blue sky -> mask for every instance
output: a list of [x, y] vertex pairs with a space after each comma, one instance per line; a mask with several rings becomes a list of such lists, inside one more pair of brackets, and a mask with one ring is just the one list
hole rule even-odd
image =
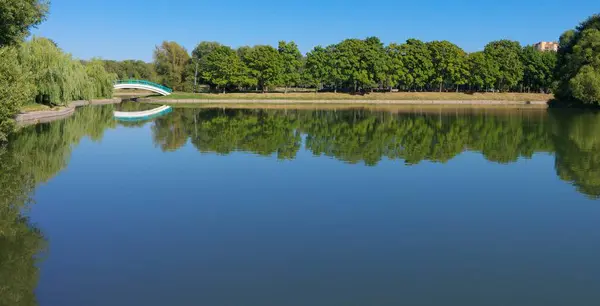
[[116, 60], [135, 59], [151, 61], [154, 47], [164, 40], [176, 41], [191, 51], [199, 41], [213, 40], [235, 47], [246, 45], [265, 44], [276, 45], [279, 40], [294, 40], [304, 54], [315, 46], [336, 43], [345, 38], [363, 38], [369, 36], [379, 36], [385, 43], [402, 42], [409, 38], [417, 38], [425, 41], [436, 40], [450, 40], [469, 52], [481, 50], [488, 41], [506, 38], [519, 41], [523, 44], [531, 44], [540, 41], [557, 40], [560, 34], [595, 13], [600, 13], [600, 7], [597, 0], [563, 0], [445, 1], [438, 0], [420, 1], [381, 0], [377, 1], [332, 1], [324, 0], [278, 1], [256, 0], [252, 1], [164, 0], [53, 0], [48, 20], [32, 32], [36, 35], [52, 38], [61, 48], [79, 58], [86, 59], [97, 57]]

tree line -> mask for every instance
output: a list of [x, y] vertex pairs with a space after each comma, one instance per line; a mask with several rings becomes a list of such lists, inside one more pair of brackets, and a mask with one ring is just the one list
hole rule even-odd
[[310, 88], [323, 91], [361, 93], [373, 91], [434, 91], [483, 92], [491, 91], [556, 93], [558, 99], [574, 106], [585, 104], [600, 105], [600, 50], [596, 47], [600, 41], [600, 16], [594, 15], [582, 23], [574, 30], [570, 30], [561, 35], [559, 52], [539, 52], [532, 46], [521, 46], [519, 42], [507, 40], [492, 41], [481, 51], [469, 53], [449, 41], [424, 42], [417, 39], [409, 39], [402, 44], [392, 43], [385, 45], [376, 36], [363, 39], [349, 39], [327, 46], [316, 46], [304, 56], [293, 41], [280, 41], [277, 48], [268, 45], [244, 46], [235, 49], [216, 42], [205, 41], [200, 43], [190, 52], [176, 42], [166, 41], [154, 49], [153, 62], [129, 61], [119, 62], [105, 61], [106, 69], [117, 74], [122, 78], [143, 78], [162, 83], [178, 91], [199, 92], [201, 83], [214, 92], [242, 91], [260, 91], [287, 90], [292, 87]]
[[[446, 41], [425, 42], [415, 39], [409, 39], [405, 43], [384, 45], [377, 36], [364, 39], [346, 39], [339, 43], [324, 47], [317, 46], [304, 56], [294, 42], [280, 41], [277, 48], [268, 45], [246, 46], [235, 49], [216, 42], [200, 42], [190, 54], [185, 48], [175, 42], [164, 42], [154, 50], [154, 65], [156, 80], [179, 91], [197, 91], [198, 84], [206, 84], [214, 91], [269, 91], [278, 88], [304, 87], [322, 90], [361, 93], [373, 91], [455, 91], [468, 92], [487, 91], [550, 92], [554, 83], [553, 73], [557, 59], [555, 52], [538, 52], [531, 46], [522, 47], [519, 42], [506, 40], [490, 42], [481, 52], [468, 53], [453, 43]], [[127, 75], [140, 75], [148, 66], [140, 65], [140, 70]], [[110, 71], [116, 72], [125, 68], [118, 68]]]

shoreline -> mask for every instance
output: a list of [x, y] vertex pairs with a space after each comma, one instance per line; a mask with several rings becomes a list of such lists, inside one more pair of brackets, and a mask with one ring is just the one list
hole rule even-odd
[[113, 98], [111, 99], [81, 100], [70, 102], [67, 106], [58, 108], [57, 110], [49, 110], [25, 112], [18, 114], [15, 118], [18, 126], [24, 126], [50, 122], [67, 118], [74, 114], [76, 108], [82, 106], [93, 105], [117, 104], [122, 102], [122, 98]]
[[146, 103], [183, 104], [254, 104], [258, 105], [262, 104], [285, 105], [303, 104], [328, 105], [340, 104], [347, 105], [405, 105], [409, 106], [430, 105], [437, 105], [442, 106], [446, 105], [459, 106], [463, 105], [468, 106], [519, 106], [548, 107], [548, 101], [522, 101], [500, 100], [396, 100], [340, 99], [318, 99], [313, 100], [291, 99], [166, 99], [144, 98], [137, 98], [138, 102]]

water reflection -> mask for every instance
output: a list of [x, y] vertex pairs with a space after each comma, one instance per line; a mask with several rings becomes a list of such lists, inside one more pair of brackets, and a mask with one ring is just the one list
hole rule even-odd
[[32, 201], [31, 196], [36, 186], [49, 180], [66, 167], [70, 157], [72, 148], [85, 136], [97, 141], [101, 139], [106, 128], [115, 126], [112, 116], [113, 109], [110, 105], [103, 107], [80, 108], [71, 118], [52, 123], [24, 128], [12, 141], [8, 148], [0, 148], [0, 305], [37, 305], [34, 293], [39, 277], [38, 262], [43, 256], [47, 244], [42, 232], [28, 220], [27, 211]]
[[[554, 153], [557, 176], [575, 186], [578, 191], [592, 198], [600, 198], [600, 113], [585, 112], [545, 111], [440, 110], [397, 112], [360, 109], [346, 110], [299, 110], [205, 109], [181, 108], [150, 123], [154, 143], [163, 151], [175, 151], [190, 143], [199, 151], [226, 154], [236, 151], [241, 151], [283, 159], [294, 159], [302, 147], [313, 154], [330, 157], [353, 164], [362, 163], [368, 166], [375, 166], [383, 159], [400, 160], [409, 165], [427, 161], [445, 163], [465, 151], [480, 152], [488, 161], [496, 163], [510, 163], [540, 152]], [[117, 123], [113, 118], [114, 106], [81, 107], [71, 118], [57, 122], [24, 128], [11, 142], [9, 147], [0, 149], [0, 305], [36, 305], [34, 290], [38, 280], [37, 262], [46, 249], [46, 241], [41, 231], [29, 222], [26, 212], [32, 193], [37, 185], [48, 181], [67, 166], [73, 149], [85, 136], [94, 141], [101, 140], [106, 130], [120, 125], [126, 127], [141, 127], [149, 123]], [[133, 108], [145, 106], [124, 106]]]
[[[340, 110], [216, 109], [176, 108], [172, 113], [149, 122], [117, 122], [112, 118], [113, 106], [79, 108], [74, 116], [62, 121], [25, 128], [12, 142], [8, 151], [22, 157], [24, 172], [33, 175], [35, 183], [46, 182], [67, 165], [72, 149], [85, 135], [96, 141], [102, 139], [104, 131], [117, 125], [128, 127], [141, 127], [150, 123], [154, 143], [165, 152], [178, 150], [189, 141], [200, 152], [227, 154], [238, 150], [265, 156], [273, 155], [280, 159], [294, 159], [302, 147], [316, 155], [328, 156], [351, 164], [362, 163], [368, 166], [375, 166], [383, 159], [401, 160], [410, 166], [425, 161], [445, 163], [465, 151], [479, 152], [489, 161], [504, 164], [514, 162], [521, 158], [531, 158], [534, 153], [545, 152], [556, 154], [556, 171], [561, 178], [574, 184], [580, 192], [593, 197], [600, 197], [600, 153], [596, 153], [600, 145], [600, 113], [585, 112], [533, 110], [437, 109], [392, 112], [362, 109]], [[127, 103], [118, 107], [123, 110], [140, 110], [154, 107], [150, 105]]]

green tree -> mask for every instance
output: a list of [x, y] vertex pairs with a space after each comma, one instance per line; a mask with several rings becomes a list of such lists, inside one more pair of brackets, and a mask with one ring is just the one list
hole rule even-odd
[[203, 57], [201, 61], [201, 65], [202, 77], [210, 83], [215, 85], [225, 93], [227, 87], [235, 85], [242, 85], [243, 82], [242, 77], [245, 72], [245, 68], [242, 62], [234, 50], [226, 46], [219, 46], [210, 53]]
[[519, 42], [507, 40], [492, 41], [484, 47], [484, 52], [489, 58], [493, 64], [494, 68], [493, 74], [497, 82], [496, 88], [503, 91], [509, 91], [520, 83], [523, 77], [523, 66], [520, 55], [521, 49]]
[[19, 62], [18, 53], [16, 47], [2, 47], [0, 50], [0, 138], [0, 145], [8, 140], [8, 134], [14, 130], [14, 117], [18, 112], [21, 106], [25, 103], [33, 101], [35, 94], [35, 88], [30, 75], [29, 71], [23, 69]]
[[335, 56], [336, 64], [338, 65], [343, 84], [350, 88], [353, 92], [357, 92], [359, 89], [375, 87], [375, 81], [373, 75], [373, 71], [369, 71], [370, 65], [367, 57], [368, 47], [365, 41], [358, 39], [347, 39], [336, 45], [335, 50]]
[[190, 57], [186, 49], [175, 42], [169, 42], [165, 41], [159, 46], [157, 46], [154, 52], [154, 63], [157, 74], [162, 83], [170, 87], [175, 90], [182, 90], [185, 86], [186, 67], [189, 65]]
[[439, 91], [443, 91], [444, 84], [451, 84], [456, 86], [457, 93], [460, 85], [466, 84], [468, 70], [466, 53], [459, 47], [447, 41], [433, 41], [428, 44], [435, 73], [433, 76], [432, 80], [435, 84], [439, 84]]
[[322, 88], [324, 83], [330, 79], [330, 68], [328, 64], [329, 59], [329, 55], [327, 51], [322, 46], [317, 46], [311, 51], [307, 54], [306, 61], [306, 68], [305, 73], [309, 82], [315, 89], [317, 91]]
[[278, 46], [278, 50], [282, 63], [282, 67], [281, 80], [285, 88], [285, 93], [287, 93], [288, 87], [299, 84], [301, 79], [300, 70], [302, 66], [302, 55], [299, 50], [297, 45], [293, 41], [291, 42], [280, 41]]
[[255, 79], [257, 84], [263, 92], [267, 91], [269, 87], [277, 86], [280, 82], [281, 74], [283, 70], [283, 64], [278, 51], [271, 46], [264, 45], [260, 45], [249, 49], [245, 50], [242, 59], [248, 68], [248, 71], [252, 78]]
[[405, 51], [402, 45], [392, 43], [386, 48], [386, 52], [389, 60], [387, 77], [386, 82], [390, 87], [391, 90], [394, 86], [398, 86], [400, 81], [405, 79], [408, 72], [405, 66], [404, 61]]
[[530, 46], [526, 46], [521, 53], [521, 60], [523, 63], [523, 85], [529, 91], [533, 90], [547, 92], [552, 85], [553, 81], [553, 74], [556, 63], [556, 52], [541, 52]]
[[576, 29], [565, 32], [561, 37], [558, 55], [556, 75], [558, 80], [557, 98], [565, 100], [574, 101], [578, 104], [600, 105], [600, 92], [599, 88], [600, 80], [600, 15], [594, 15], [579, 25]]
[[468, 81], [470, 85], [478, 89], [479, 91], [488, 89], [489, 88], [493, 88], [496, 82], [495, 73], [494, 74], [495, 69], [494, 65], [491, 60], [486, 53], [482, 52], [475, 52], [468, 55], [468, 59], [469, 73]]
[[40, 103], [60, 105], [64, 105], [75, 100], [88, 100], [92, 98], [94, 94], [92, 88], [89, 87], [90, 81], [85, 68], [81, 62], [73, 59], [70, 54], [66, 54], [61, 50], [50, 40], [43, 38], [34, 38], [21, 48], [21, 61], [25, 69], [31, 73], [31, 79], [35, 86], [35, 91], [36, 101]]
[[49, 6], [49, 0], [0, 0], [0, 47], [17, 44], [21, 42], [29, 33], [30, 28], [40, 24], [45, 18], [48, 12]]
[[89, 89], [91, 90], [93, 98], [110, 98], [113, 96], [114, 82], [117, 77], [116, 74], [111, 73], [107, 72], [102, 61], [98, 59], [95, 59], [85, 64], [86, 73], [88, 77], [89, 83]]
[[409, 39], [406, 43], [401, 45], [398, 52], [402, 55], [402, 61], [404, 68], [407, 73], [402, 74], [399, 82], [407, 88], [405, 89], [422, 89], [429, 81], [434, 74], [434, 70], [431, 52], [425, 43], [419, 40], [413, 39]]
[[220, 48], [222, 46], [220, 43], [212, 41], [202, 41], [196, 46], [192, 52], [192, 57], [196, 59], [200, 60], [212, 52], [216, 49]]

